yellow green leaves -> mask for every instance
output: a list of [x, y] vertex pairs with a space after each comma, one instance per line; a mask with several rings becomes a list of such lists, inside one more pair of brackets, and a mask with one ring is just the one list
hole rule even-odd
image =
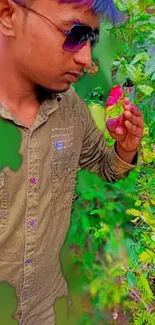
[[141, 263], [148, 264], [155, 262], [155, 255], [153, 251], [152, 253], [152, 251], [148, 249], [142, 253], [139, 257], [139, 260]]
[[150, 96], [152, 93], [154, 89], [152, 87], [145, 85], [139, 85], [138, 88], [142, 93], [148, 96]]
[[128, 78], [132, 80], [132, 81], [136, 83], [137, 82], [141, 79], [142, 73], [142, 66], [140, 65], [139, 64], [136, 68], [135, 66], [130, 64], [130, 65], [127, 66], [127, 72]]
[[140, 61], [143, 62], [148, 61], [150, 57], [149, 56], [146, 52], [142, 52], [142, 53], [137, 54], [133, 60], [132, 60], [130, 64], [133, 65], [138, 62]]
[[154, 295], [151, 289], [147, 279], [143, 274], [144, 273], [142, 273], [137, 280], [137, 285], [138, 287], [141, 291], [141, 295], [143, 299], [146, 299], [144, 300], [148, 303], [151, 303], [154, 299]]
[[99, 278], [97, 278], [93, 280], [90, 285], [90, 290], [92, 297], [95, 297], [97, 295], [98, 291], [101, 287], [101, 279]]

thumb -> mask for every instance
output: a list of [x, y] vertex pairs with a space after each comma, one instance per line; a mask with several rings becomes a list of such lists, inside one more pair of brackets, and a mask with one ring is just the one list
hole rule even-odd
[[123, 116], [119, 116], [119, 117], [107, 120], [107, 121], [106, 125], [109, 133], [112, 138], [118, 141], [121, 141], [126, 137], [127, 131], [125, 127], [123, 127]]
[[113, 132], [118, 134], [122, 134], [123, 130], [123, 117], [121, 114], [119, 117], [115, 118], [111, 118], [107, 120], [106, 125], [109, 132]]

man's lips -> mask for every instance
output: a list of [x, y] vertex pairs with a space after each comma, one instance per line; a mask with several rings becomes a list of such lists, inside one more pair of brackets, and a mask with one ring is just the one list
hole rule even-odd
[[66, 73], [66, 76], [68, 76], [69, 81], [73, 82], [73, 83], [77, 81], [78, 78], [82, 77], [83, 73], [79, 73], [70, 72]]
[[82, 77], [83, 73], [73, 72], [69, 72], [67, 73], [73, 75], [77, 78]]

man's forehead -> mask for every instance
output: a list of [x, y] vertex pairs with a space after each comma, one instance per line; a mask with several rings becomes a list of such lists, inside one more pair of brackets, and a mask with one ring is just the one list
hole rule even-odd
[[68, 27], [72, 25], [74, 23], [78, 21], [79, 23], [84, 24], [90, 25], [93, 29], [99, 29], [100, 23], [100, 15], [98, 14], [96, 14], [89, 10], [87, 6], [77, 7], [77, 4], [73, 3], [57, 3], [58, 9], [59, 9], [55, 16], [57, 16], [55, 18], [61, 22], [64, 26]]

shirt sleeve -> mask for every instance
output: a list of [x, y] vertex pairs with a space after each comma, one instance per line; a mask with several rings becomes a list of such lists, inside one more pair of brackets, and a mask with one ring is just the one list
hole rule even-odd
[[106, 143], [105, 139], [102, 133], [97, 129], [87, 105], [83, 101], [83, 109], [82, 120], [84, 133], [82, 145], [79, 162], [79, 167], [82, 169], [87, 169], [92, 172], [96, 173], [101, 176], [105, 180], [111, 182], [115, 182], [120, 179], [124, 178], [136, 167], [138, 158], [138, 151], [136, 154], [131, 165], [127, 163], [120, 158], [116, 152], [116, 143], [112, 148], [108, 149]]

